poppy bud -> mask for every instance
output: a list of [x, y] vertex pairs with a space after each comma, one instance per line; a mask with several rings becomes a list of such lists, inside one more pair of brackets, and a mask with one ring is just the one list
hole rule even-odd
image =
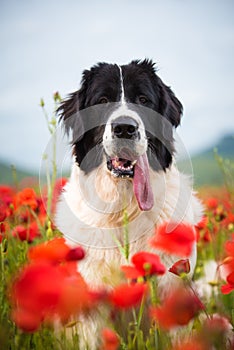
[[173, 264], [171, 268], [169, 268], [169, 272], [170, 272], [176, 275], [181, 276], [183, 274], [188, 274], [190, 271], [190, 264], [189, 259], [182, 259]]
[[82, 260], [84, 258], [85, 254], [84, 249], [81, 247], [78, 247], [70, 249], [66, 256], [66, 260], [69, 261], [73, 261]]

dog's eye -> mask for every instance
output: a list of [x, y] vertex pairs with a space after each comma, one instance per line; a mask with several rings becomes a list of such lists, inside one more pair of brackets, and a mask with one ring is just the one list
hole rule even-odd
[[147, 103], [148, 102], [148, 98], [145, 96], [141, 95], [140, 97], [139, 95], [139, 102], [143, 105]]
[[98, 101], [99, 104], [104, 104], [109, 102], [107, 97], [101, 97]]

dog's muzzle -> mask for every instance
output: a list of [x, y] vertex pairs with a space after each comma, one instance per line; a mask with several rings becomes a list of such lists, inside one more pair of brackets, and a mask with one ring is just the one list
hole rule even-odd
[[111, 135], [114, 151], [112, 152], [116, 155], [107, 160], [107, 168], [111, 171], [112, 175], [116, 177], [127, 178], [133, 178], [134, 174], [134, 167], [136, 163], [137, 154], [138, 153], [134, 152], [135, 144], [140, 139], [139, 126], [138, 122], [134, 119], [130, 117], [126, 116], [120, 116], [112, 121], [111, 126]]
[[150, 181], [149, 166], [146, 152], [147, 150], [147, 141], [144, 126], [139, 116], [135, 112], [128, 110], [129, 114], [121, 114], [114, 117], [112, 116], [106, 126], [103, 138], [103, 143], [107, 158], [107, 168], [115, 178], [132, 178], [133, 187], [133, 191], [136, 197], [140, 210], [150, 210], [154, 204], [153, 193], [151, 187]]

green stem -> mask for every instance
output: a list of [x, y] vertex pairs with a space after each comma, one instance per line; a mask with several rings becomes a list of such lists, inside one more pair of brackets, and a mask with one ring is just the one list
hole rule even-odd
[[139, 330], [140, 328], [142, 319], [144, 311], [145, 305], [146, 297], [144, 294], [143, 296], [140, 307], [138, 317], [137, 324]]
[[47, 162], [47, 186], [48, 190], [47, 209], [48, 216], [50, 219], [51, 215], [52, 209], [53, 190], [55, 185], [57, 173], [56, 156], [56, 133], [55, 130], [52, 136], [53, 138], [53, 145], [52, 164], [52, 174], [50, 179], [50, 176]]
[[128, 224], [129, 226], [128, 214], [126, 210], [124, 212], [123, 224], [124, 222], [124, 247], [125, 257], [128, 262], [129, 260], [130, 247], [129, 242], [129, 229]]
[[[190, 280], [189, 279], [185, 279], [187, 280], [187, 284], [191, 290], [193, 294], [194, 294], [196, 298], [200, 300], [200, 299], [197, 293], [194, 289], [192, 285]], [[205, 307], [203, 310], [203, 311], [205, 314], [207, 318], [207, 319], [211, 319], [211, 318], [206, 309]]]

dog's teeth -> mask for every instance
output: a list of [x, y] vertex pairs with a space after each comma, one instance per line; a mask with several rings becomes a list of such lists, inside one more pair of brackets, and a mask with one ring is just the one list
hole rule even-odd
[[114, 177], [118, 177], [118, 174], [113, 171], [112, 170], [112, 174]]
[[132, 161], [132, 166], [134, 166], [137, 162], [137, 160], [133, 160], [135, 161]]

